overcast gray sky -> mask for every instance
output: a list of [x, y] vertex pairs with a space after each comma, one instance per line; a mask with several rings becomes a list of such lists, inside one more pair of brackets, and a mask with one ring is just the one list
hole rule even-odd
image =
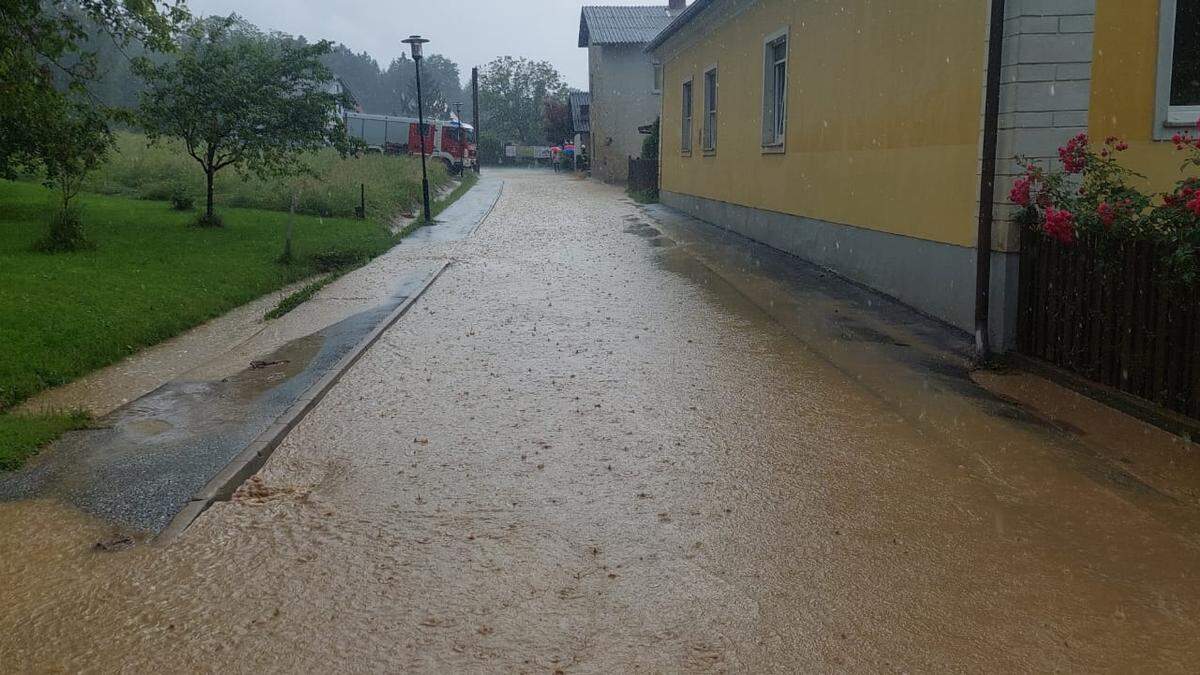
[[497, 56], [508, 55], [551, 61], [572, 87], [587, 88], [587, 51], [577, 47], [580, 8], [587, 4], [613, 5], [666, 4], [664, 0], [490, 0], [188, 0], [194, 14], [240, 14], [264, 30], [276, 30], [315, 39], [323, 38], [345, 43], [357, 52], [367, 51], [385, 66], [402, 51], [399, 41], [411, 33], [419, 33], [433, 41], [427, 48], [457, 62], [466, 78], [471, 66], [484, 64]]

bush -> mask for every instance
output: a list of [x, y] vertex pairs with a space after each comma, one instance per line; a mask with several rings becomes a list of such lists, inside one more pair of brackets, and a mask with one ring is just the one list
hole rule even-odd
[[657, 117], [651, 128], [651, 132], [643, 140], [641, 155], [641, 159], [646, 160], [657, 160], [659, 156], [660, 124], [660, 119]]
[[91, 249], [95, 247], [86, 237], [83, 230], [82, 211], [77, 207], [71, 206], [54, 210], [50, 218], [48, 234], [34, 245], [35, 250], [46, 253], [60, 253]]
[[187, 193], [185, 189], [181, 186], [177, 186], [172, 192], [169, 199], [172, 209], [179, 211], [190, 211], [195, 209], [195, 197]]
[[210, 216], [206, 213], [202, 213], [192, 222], [193, 226], [199, 228], [224, 228], [224, 222], [221, 216], [215, 213]]
[[[1018, 157], [1025, 166], [1025, 174], [1015, 181], [1009, 196], [1011, 201], [1023, 209], [1017, 220], [1067, 246], [1084, 237], [1097, 248], [1102, 262], [1124, 242], [1141, 241], [1155, 242], [1165, 254], [1164, 270], [1171, 280], [1189, 284], [1200, 272], [1200, 176], [1185, 174], [1169, 193], [1145, 194], [1135, 184], [1144, 177], [1122, 166], [1116, 158], [1129, 147], [1126, 142], [1116, 137], [1107, 138], [1103, 144], [1093, 144], [1086, 134], [1079, 134], [1058, 150], [1062, 170], [1050, 170]], [[1177, 150], [1188, 153], [1181, 166], [1184, 172], [1200, 170], [1200, 140], [1182, 132], [1173, 139]]]

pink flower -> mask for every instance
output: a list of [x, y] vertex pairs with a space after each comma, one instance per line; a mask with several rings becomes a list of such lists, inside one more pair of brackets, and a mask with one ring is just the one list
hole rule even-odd
[[1074, 216], [1069, 211], [1052, 208], [1047, 208], [1045, 212], [1043, 228], [1046, 234], [1064, 244], [1068, 245], [1074, 242], [1075, 235], [1074, 230]]
[[1186, 208], [1199, 218], [1200, 216], [1200, 192], [1198, 192], [1194, 198], [1186, 204]]
[[1059, 148], [1059, 157], [1067, 173], [1072, 174], [1080, 173], [1086, 168], [1088, 139], [1087, 133], [1080, 133], [1069, 141], [1067, 145]]
[[1017, 179], [1014, 183], [1009, 196], [1010, 200], [1014, 203], [1022, 207], [1028, 207], [1032, 200], [1031, 192], [1032, 184], [1032, 179], [1026, 176]]
[[1115, 220], [1116, 212], [1112, 205], [1102, 201], [1097, 208], [1097, 214], [1101, 221], [1106, 226], [1111, 226]]

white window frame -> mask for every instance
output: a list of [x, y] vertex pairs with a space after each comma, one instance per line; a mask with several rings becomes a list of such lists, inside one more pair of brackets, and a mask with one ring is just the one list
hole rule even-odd
[[681, 94], [681, 153], [685, 155], [692, 155], [692, 144], [694, 113], [694, 93], [693, 78], [690, 76], [682, 81], [680, 90]]
[[652, 63], [652, 93], [657, 94], [661, 94], [664, 80], [664, 65], [660, 62], [656, 61]]
[[[788, 84], [791, 74], [790, 63], [793, 51], [793, 46], [790, 37], [790, 26], [785, 26], [764, 37], [762, 43], [763, 78], [762, 123], [761, 140], [763, 153], [783, 153], [786, 149], [788, 110]], [[775, 88], [775, 71], [778, 64], [771, 56], [775, 45], [782, 40], [787, 50], [783, 60], [784, 72], [782, 97]], [[776, 103], [782, 99], [782, 119], [778, 119], [778, 108]], [[777, 122], [782, 122], [782, 129], [777, 130]]]
[[1177, 0], [1160, 0], [1159, 52], [1156, 93], [1156, 115], [1154, 123], [1154, 138], [1160, 140], [1170, 139], [1173, 135], [1183, 129], [1194, 129], [1200, 114], [1200, 105], [1182, 106], [1172, 106], [1170, 102], [1174, 56]]
[[[703, 98], [702, 112], [704, 116], [702, 122], [701, 145], [702, 151], [708, 155], [715, 154], [717, 145], [717, 127], [719, 103], [719, 73], [717, 64], [713, 64], [704, 69], [702, 78], [704, 85], [702, 94]], [[712, 74], [712, 109], [709, 108], [709, 74]]]

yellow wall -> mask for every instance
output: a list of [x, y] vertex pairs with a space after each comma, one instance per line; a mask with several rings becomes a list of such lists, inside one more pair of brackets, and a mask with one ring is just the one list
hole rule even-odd
[[1178, 171], [1183, 158], [1170, 142], [1154, 141], [1159, 19], [1159, 0], [1097, 0], [1089, 131], [1093, 139], [1101, 140], [1113, 134], [1129, 140], [1130, 150], [1122, 156], [1122, 164], [1148, 177], [1148, 187], [1156, 191], [1166, 190], [1183, 176]]
[[[664, 190], [959, 245], [974, 246], [978, 185], [978, 153], [988, 3], [941, 0], [762, 0], [709, 30], [702, 14], [666, 44], [662, 139], [662, 185]], [[786, 154], [762, 154], [763, 37], [789, 25], [789, 80]], [[701, 153], [703, 70], [714, 63], [719, 67], [718, 148], [713, 158]], [[694, 80], [693, 155], [681, 157], [681, 83], [689, 74]], [[723, 3], [717, 3], [705, 13], [717, 12]]]

